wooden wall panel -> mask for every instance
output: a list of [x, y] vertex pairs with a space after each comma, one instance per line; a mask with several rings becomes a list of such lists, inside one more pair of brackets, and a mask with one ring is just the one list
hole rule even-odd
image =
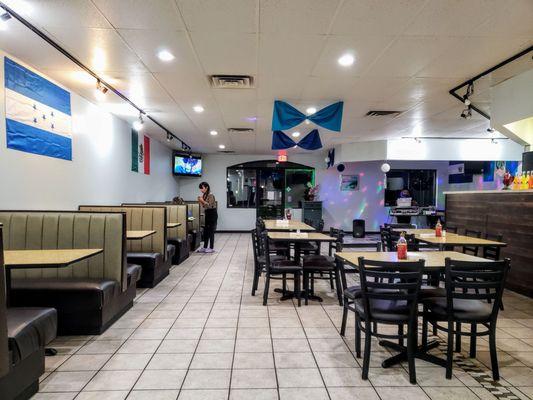
[[507, 287], [512, 290], [533, 297], [533, 191], [518, 192], [467, 193], [460, 193], [446, 194], [446, 224], [458, 227], [461, 234], [466, 228], [483, 231], [483, 235], [487, 232], [491, 234], [503, 234], [503, 241], [507, 243], [507, 247], [502, 248], [501, 258], [509, 257], [511, 261], [511, 268], [507, 282]]

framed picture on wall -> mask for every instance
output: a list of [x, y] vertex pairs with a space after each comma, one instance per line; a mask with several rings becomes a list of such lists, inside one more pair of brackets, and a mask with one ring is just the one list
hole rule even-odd
[[340, 190], [343, 191], [358, 191], [359, 189], [359, 176], [357, 175], [341, 175], [340, 184]]

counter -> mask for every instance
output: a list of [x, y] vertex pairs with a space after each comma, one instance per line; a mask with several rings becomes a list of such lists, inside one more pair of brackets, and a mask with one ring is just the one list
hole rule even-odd
[[511, 191], [497, 191], [489, 190], [487, 191], [446, 192], [446, 214], [445, 219], [447, 225], [458, 227], [461, 232], [466, 228], [481, 231], [483, 236], [487, 231], [491, 234], [503, 234], [503, 241], [507, 243], [507, 247], [502, 248], [501, 258], [509, 257], [511, 261], [511, 268], [507, 281], [507, 288], [533, 298], [533, 190]]

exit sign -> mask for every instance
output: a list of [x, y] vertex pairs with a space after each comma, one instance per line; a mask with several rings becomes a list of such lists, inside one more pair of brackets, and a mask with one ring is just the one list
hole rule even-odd
[[288, 158], [286, 154], [278, 154], [277, 159], [278, 162], [287, 162], [288, 160]]

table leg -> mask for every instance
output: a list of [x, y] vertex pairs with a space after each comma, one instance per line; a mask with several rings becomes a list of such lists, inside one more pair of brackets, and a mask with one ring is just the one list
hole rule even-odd
[[6, 307], [9, 307], [10, 305], [10, 301], [11, 281], [11, 268], [6, 266], [5, 269], [6, 292]]
[[[407, 348], [396, 343], [387, 340], [383, 340], [378, 343], [382, 346], [390, 348], [395, 351], [399, 351], [399, 353], [387, 359], [382, 362], [382, 368], [388, 368], [401, 362], [407, 360]], [[441, 366], [445, 366], [446, 362], [445, 360], [435, 356], [427, 353], [430, 350], [439, 346], [439, 342], [435, 340], [428, 342], [427, 346], [418, 346], [415, 353], [415, 357], [428, 362]]]

